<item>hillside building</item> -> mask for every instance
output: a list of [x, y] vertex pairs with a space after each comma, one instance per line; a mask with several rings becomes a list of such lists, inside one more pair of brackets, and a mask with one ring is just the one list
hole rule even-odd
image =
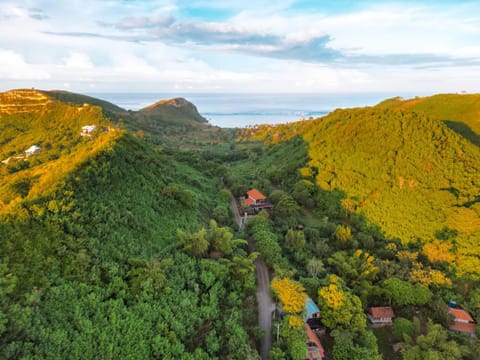
[[91, 137], [95, 131], [96, 131], [98, 127], [95, 125], [87, 125], [82, 127], [82, 130], [80, 134], [82, 136]]
[[474, 336], [476, 332], [476, 324], [474, 320], [470, 314], [466, 311], [461, 309], [454, 308], [450, 308], [447, 313], [447, 316], [451, 318], [451, 322], [449, 326], [449, 330], [457, 332], [466, 334], [470, 336]]
[[393, 319], [395, 316], [392, 307], [370, 307], [367, 316], [370, 321], [373, 325], [377, 327], [388, 326], [393, 324]]
[[41, 148], [37, 145], [32, 145], [31, 147], [26, 150], [25, 151], [25, 157], [30, 157], [30, 156], [39, 154], [41, 152]]
[[256, 189], [252, 189], [247, 192], [247, 196], [242, 199], [242, 205], [247, 209], [252, 209], [256, 211], [258, 211], [262, 209], [272, 209], [273, 205], [268, 201], [266, 196]]

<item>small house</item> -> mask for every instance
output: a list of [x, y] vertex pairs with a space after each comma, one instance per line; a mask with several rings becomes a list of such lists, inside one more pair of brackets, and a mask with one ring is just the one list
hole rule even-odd
[[383, 326], [392, 325], [394, 321], [392, 321], [395, 316], [392, 308], [390, 307], [370, 307], [367, 316], [371, 323], [376, 326], [380, 327]]
[[313, 332], [308, 323], [304, 324], [306, 330], [307, 338], [306, 342], [307, 348], [307, 353], [305, 359], [308, 360], [322, 360], [325, 355], [324, 349], [317, 335]]
[[96, 130], [97, 130], [97, 126], [95, 125], [85, 125], [87, 126], [83, 126], [80, 135], [83, 136], [91, 137]]
[[32, 145], [31, 147], [26, 150], [25, 151], [25, 155], [28, 159], [29, 156], [35, 155], [40, 153], [41, 149], [40, 147], [36, 145]]
[[464, 333], [471, 336], [474, 336], [476, 329], [476, 325], [474, 320], [470, 314], [466, 311], [461, 309], [454, 308], [450, 308], [448, 311], [447, 316], [451, 317], [452, 323], [448, 326], [449, 330], [461, 333]]
[[243, 199], [243, 203], [244, 207], [254, 209], [254, 210], [269, 209], [273, 208], [273, 205], [267, 200], [266, 196], [262, 194], [259, 190], [255, 189], [252, 189], [247, 192], [247, 196]]
[[266, 202], [266, 196], [256, 189], [252, 189], [247, 192], [247, 197], [244, 201], [249, 205], [260, 205]]

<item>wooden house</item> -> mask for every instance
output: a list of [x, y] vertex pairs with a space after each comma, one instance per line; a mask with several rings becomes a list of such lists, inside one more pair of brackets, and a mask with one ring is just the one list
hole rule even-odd
[[395, 316], [392, 308], [390, 307], [370, 307], [368, 312], [367, 315], [368, 318], [372, 324], [378, 327], [390, 325], [394, 324], [393, 323], [393, 319]]
[[457, 332], [466, 334], [470, 336], [474, 336], [476, 332], [476, 324], [474, 320], [470, 314], [466, 311], [461, 309], [454, 308], [450, 308], [448, 312], [447, 311], [447, 316], [451, 318], [451, 322], [449, 326], [449, 330]]

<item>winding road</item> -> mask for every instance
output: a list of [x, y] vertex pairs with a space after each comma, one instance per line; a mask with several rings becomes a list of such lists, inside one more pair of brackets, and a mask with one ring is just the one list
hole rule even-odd
[[[261, 356], [262, 360], [268, 360], [268, 357], [272, 342], [271, 330], [272, 322], [272, 313], [275, 309], [275, 305], [270, 296], [270, 280], [268, 268], [264, 261], [259, 258], [255, 259], [255, 269], [257, 281], [256, 295], [258, 306], [258, 313], [259, 325], [265, 332], [261, 350]], [[244, 225], [240, 216], [236, 200], [232, 195], [231, 200], [231, 208], [239, 229], [243, 229]], [[249, 251], [254, 251], [254, 244], [249, 240]]]
[[259, 315], [259, 325], [265, 332], [261, 350], [261, 356], [262, 360], [268, 360], [268, 357], [272, 342], [272, 333], [271, 329], [272, 323], [272, 313], [275, 309], [275, 305], [270, 296], [270, 283], [268, 267], [263, 260], [257, 258], [255, 261], [257, 281], [256, 297], [257, 299]]

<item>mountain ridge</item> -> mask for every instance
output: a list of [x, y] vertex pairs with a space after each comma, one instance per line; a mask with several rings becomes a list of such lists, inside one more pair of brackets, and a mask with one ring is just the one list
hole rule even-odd
[[109, 118], [112, 123], [131, 131], [157, 145], [166, 145], [171, 146], [180, 144], [188, 148], [201, 146], [205, 143], [217, 142], [227, 137], [224, 130], [209, 124], [207, 120], [199, 113], [195, 105], [183, 98], [160, 100], [138, 111], [127, 110], [107, 101], [89, 96], [62, 90], [17, 89], [0, 93], [0, 112], [4, 114], [27, 113], [31, 110], [41, 112], [45, 105], [57, 102], [74, 105], [79, 109], [90, 106], [101, 108], [105, 117]]

